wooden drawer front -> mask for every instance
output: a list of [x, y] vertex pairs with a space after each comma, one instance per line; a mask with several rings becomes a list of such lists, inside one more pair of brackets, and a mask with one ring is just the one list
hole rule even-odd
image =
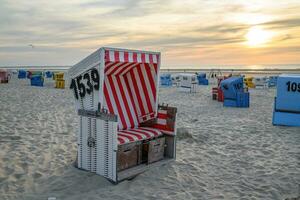
[[135, 166], [139, 164], [140, 156], [140, 145], [135, 143], [128, 143], [130, 144], [120, 145], [118, 148], [118, 156], [117, 154], [118, 159], [118, 163], [117, 170], [120, 171]]
[[165, 137], [162, 137], [154, 140], [152, 140], [149, 142], [148, 159], [148, 164], [161, 160], [164, 158], [165, 139]]

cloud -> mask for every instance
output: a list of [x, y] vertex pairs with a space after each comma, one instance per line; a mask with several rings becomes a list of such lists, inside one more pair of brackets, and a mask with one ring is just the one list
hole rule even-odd
[[[287, 19], [279, 20], [272, 21], [261, 24], [262, 25], [263, 25], [271, 29], [280, 29], [293, 28], [297, 27], [298, 29], [300, 26], [300, 16], [297, 18], [291, 18]], [[300, 12], [300, 9], [299, 10]]]
[[119, 17], [123, 18], [124, 16], [128, 17], [132, 17], [145, 16], [151, 14], [155, 14], [156, 12], [160, 12], [161, 8], [168, 2], [170, 1], [166, 0], [164, 1], [156, 0], [146, 0], [144, 1], [128, 0], [127, 1], [121, 0], [105, 1], [101, 0], [103, 1], [92, 1], [83, 3], [78, 6], [81, 7], [89, 9], [94, 9], [98, 7], [101, 7], [110, 8], [110, 11], [106, 12], [107, 13], [98, 14], [98, 16], [107, 17], [114, 17], [119, 18]]
[[154, 38], [145, 40], [131, 41], [126, 41], [119, 43], [111, 43], [111, 45], [116, 46], [123, 46], [138, 47], [143, 46], [148, 47], [159, 46], [176, 48], [177, 47], [189, 46], [190, 47], [197, 46], [200, 44], [203, 46], [207, 45], [209, 46], [213, 45], [230, 44], [242, 42], [245, 40], [239, 38], [233, 37], [211, 36], [201, 36], [201, 35], [197, 37], [181, 36], [161, 36], [158, 38]]
[[[0, 64], [30, 62], [56, 63], [69, 65], [77, 62], [81, 55], [85, 55], [102, 46], [107, 46], [154, 50], [162, 51], [166, 56], [166, 63], [173, 63], [173, 60], [183, 63], [192, 58], [194, 63], [203, 61], [200, 59], [217, 59], [220, 63], [230, 55], [235, 58], [245, 56], [245, 61], [250, 50], [243, 44], [245, 40], [244, 36], [250, 27], [248, 16], [254, 17], [267, 16], [260, 25], [280, 34], [274, 39], [272, 48], [276, 49], [284, 54], [297, 51], [297, 48], [288, 48], [292, 42], [299, 44], [300, 4], [293, 0], [288, 0], [284, 3], [275, 3], [270, 0], [249, 2], [245, 1], [191, 0], [164, 0], [145, 0], [141, 1], [131, 0], [73, 0], [49, 1], [33, 0], [29, 1], [19, 0], [12, 1], [8, 0], [0, 0]], [[34, 44], [37, 48], [32, 50], [27, 44]], [[271, 53], [262, 55], [272, 57]]]

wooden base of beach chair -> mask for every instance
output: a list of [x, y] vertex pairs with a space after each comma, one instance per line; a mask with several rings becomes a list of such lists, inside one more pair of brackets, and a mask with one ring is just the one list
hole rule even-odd
[[173, 160], [175, 160], [176, 156], [176, 137], [174, 136], [165, 135], [165, 136], [157, 138], [143, 144], [143, 148], [147, 148], [142, 150], [143, 155], [141, 156], [143, 157], [141, 163], [137, 165], [130, 168], [125, 169], [117, 173], [117, 183], [124, 180], [129, 180], [133, 178], [143, 172], [154, 167], [158, 167], [166, 164]]
[[[144, 141], [136, 143], [132, 143], [121, 145], [118, 148], [117, 159], [117, 171], [119, 172], [136, 166], [140, 164], [150, 164], [164, 159], [165, 156], [167, 157], [171, 157], [173, 156], [173, 152], [168, 151], [166, 147], [171, 146], [171, 148], [174, 148], [173, 143], [169, 141], [174, 139], [166, 139], [165, 135], [163, 137], [155, 138], [151, 140], [147, 141]], [[165, 155], [165, 151], [167, 152], [166, 155]], [[169, 137], [171, 136], [166, 136]]]
[[[158, 167], [164, 165], [168, 163], [176, 158], [176, 140], [175, 136], [164, 135], [163, 137], [157, 138], [145, 143], [144, 148], [148, 149], [143, 151], [140, 147], [142, 147], [143, 145], [136, 143], [132, 143], [124, 145], [120, 145], [118, 148], [117, 159], [117, 178], [115, 181], [108, 178], [108, 180], [115, 184], [121, 181], [130, 180], [141, 173], [153, 167]], [[91, 171], [86, 169], [81, 168], [78, 164], [78, 153], [74, 165], [74, 167], [89, 171]], [[146, 157], [146, 160], [142, 160], [142, 156]]]

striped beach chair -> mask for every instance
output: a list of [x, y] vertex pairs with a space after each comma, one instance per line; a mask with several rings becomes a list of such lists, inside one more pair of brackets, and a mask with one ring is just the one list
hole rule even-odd
[[90, 171], [102, 176], [115, 183], [133, 177], [151, 167], [166, 163], [174, 159], [176, 155], [176, 125], [175, 127], [177, 109], [164, 104], [159, 105], [158, 100], [158, 96], [160, 61], [160, 53], [111, 48], [104, 47], [99, 49], [72, 67], [69, 71], [70, 79], [70, 88], [74, 91], [75, 105], [79, 115], [79, 128], [77, 137], [78, 149], [77, 164], [78, 168]]

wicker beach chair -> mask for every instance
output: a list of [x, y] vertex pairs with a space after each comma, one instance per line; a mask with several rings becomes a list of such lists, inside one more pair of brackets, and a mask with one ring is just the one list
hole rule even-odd
[[268, 82], [268, 77], [264, 76], [265, 77], [255, 77], [253, 81], [256, 88], [260, 89], [264, 89], [268, 88], [269, 84], [268, 85], [269, 80]]
[[191, 74], [183, 73], [178, 75], [179, 79], [179, 91], [183, 92], [187, 92], [194, 93], [196, 92], [196, 85], [198, 85], [197, 76], [195, 74]]
[[163, 164], [175, 159], [176, 153], [176, 108], [165, 105], [158, 105], [158, 96], [160, 61], [160, 53], [111, 48], [103, 48], [99, 49], [72, 67], [69, 71], [70, 79], [71, 83], [70, 87], [74, 93], [76, 109], [78, 110], [80, 124], [77, 137], [78, 141], [78, 151], [77, 164], [78, 168], [90, 171], [102, 176], [115, 183], [135, 176], [149, 168]]

